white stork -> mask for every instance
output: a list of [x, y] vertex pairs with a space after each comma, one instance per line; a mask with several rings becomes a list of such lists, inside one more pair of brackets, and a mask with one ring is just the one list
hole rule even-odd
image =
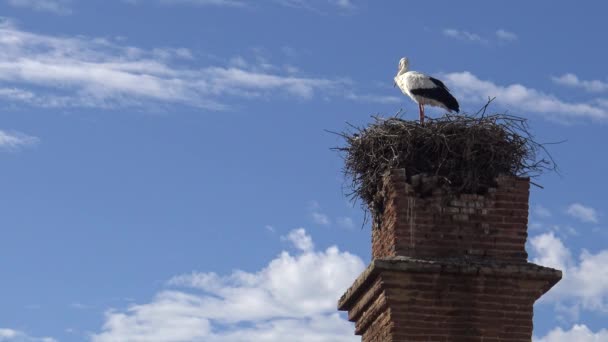
[[424, 105], [428, 105], [432, 106], [441, 107], [449, 111], [459, 112], [459, 105], [456, 99], [449, 93], [449, 89], [445, 86], [443, 82], [439, 80], [416, 71], [408, 71], [408, 67], [409, 63], [408, 59], [405, 57], [400, 59], [398, 72], [394, 79], [395, 83], [405, 95], [407, 95], [419, 105], [420, 119], [420, 123], [424, 125]]

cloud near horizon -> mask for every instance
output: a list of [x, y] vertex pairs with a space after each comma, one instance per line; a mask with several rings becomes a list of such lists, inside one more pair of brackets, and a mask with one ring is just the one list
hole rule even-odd
[[22, 331], [12, 329], [4, 328], [0, 328], [0, 342], [57, 342], [57, 340], [53, 338], [49, 337], [33, 337]]
[[592, 332], [585, 324], [578, 324], [573, 326], [570, 330], [565, 331], [559, 327], [555, 328], [542, 338], [533, 338], [533, 342], [603, 342], [608, 341], [608, 330], [604, 329], [599, 330], [597, 333]]
[[264, 268], [256, 272], [236, 271], [229, 275], [224, 276], [209, 272], [196, 272], [176, 276], [168, 281], [169, 288], [160, 292], [149, 303], [133, 305], [125, 310], [111, 310], [107, 312], [102, 331], [91, 336], [93, 342], [136, 341], [174, 342], [181, 341], [229, 342], [246, 341], [278, 342], [282, 341], [305, 342], [354, 342], [360, 339], [354, 335], [354, 326], [339, 315], [336, 308], [337, 300], [364, 268], [364, 262], [358, 257], [333, 246], [323, 251], [315, 250], [313, 241], [303, 228], [293, 230], [283, 239], [292, 243], [296, 251], [294, 255], [284, 250]]
[[580, 253], [579, 257], [575, 259], [571, 252], [553, 232], [549, 232], [530, 238], [530, 244], [534, 255], [533, 262], [542, 265], [562, 270], [563, 278], [559, 283], [540, 299], [540, 303], [553, 303], [562, 308], [567, 308], [574, 321], [578, 318], [578, 311], [585, 310], [604, 313], [608, 313], [608, 270], [605, 266], [608, 262], [608, 248], [595, 253], [584, 250]]

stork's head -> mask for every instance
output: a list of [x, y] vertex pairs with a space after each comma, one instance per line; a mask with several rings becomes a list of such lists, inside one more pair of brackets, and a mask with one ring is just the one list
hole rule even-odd
[[407, 71], [409, 64], [407, 57], [402, 57], [399, 62], [398, 73], [399, 74], [405, 73]]

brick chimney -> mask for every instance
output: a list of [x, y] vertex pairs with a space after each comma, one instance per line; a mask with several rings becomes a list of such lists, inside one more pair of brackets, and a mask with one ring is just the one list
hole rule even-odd
[[529, 190], [529, 179], [505, 176], [496, 179], [497, 187], [488, 189], [485, 195], [466, 194], [454, 195], [437, 186], [436, 178], [420, 175], [412, 177], [408, 183], [404, 169], [397, 169], [384, 176], [382, 194], [384, 201], [383, 213], [377, 214], [372, 232], [372, 262], [339, 300], [338, 309], [348, 312], [348, 318], [355, 323], [355, 334], [362, 335], [362, 342], [436, 341], [531, 342], [533, 326], [533, 303], [561, 279], [560, 271], [527, 262], [526, 243]]

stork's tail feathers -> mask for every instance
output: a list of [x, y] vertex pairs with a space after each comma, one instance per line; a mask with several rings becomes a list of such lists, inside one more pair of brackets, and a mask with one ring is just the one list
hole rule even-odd
[[457, 113], [460, 111], [459, 104], [457, 101], [451, 94], [447, 93], [448, 96], [445, 96], [444, 103], [446, 106], [448, 110], [453, 111]]

